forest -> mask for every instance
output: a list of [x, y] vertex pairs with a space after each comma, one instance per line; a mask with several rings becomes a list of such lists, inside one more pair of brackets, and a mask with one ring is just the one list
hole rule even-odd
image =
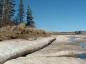
[[[32, 11], [29, 4], [28, 3], [27, 10], [24, 10], [24, 5], [23, 0], [0, 0], [0, 27], [7, 26], [20, 25], [18, 24], [24, 23], [26, 26], [35, 27], [34, 23], [35, 25], [35, 23], [33, 19], [32, 12]], [[16, 1], [18, 1], [18, 10], [16, 9], [16, 5], [17, 5]], [[25, 13], [25, 15], [23, 14]], [[27, 12], [25, 12], [25, 11], [26, 11]], [[25, 17], [26, 17], [26, 18], [25, 19]]]

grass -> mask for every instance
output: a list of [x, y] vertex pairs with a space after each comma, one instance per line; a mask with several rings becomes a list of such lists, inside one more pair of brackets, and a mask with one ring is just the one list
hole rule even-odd
[[14, 39], [24, 39], [38, 37], [45, 37], [50, 35], [45, 31], [41, 29], [33, 28], [23, 26], [25, 25], [21, 26], [17, 25], [19, 26], [9, 26], [0, 28], [0, 41]]

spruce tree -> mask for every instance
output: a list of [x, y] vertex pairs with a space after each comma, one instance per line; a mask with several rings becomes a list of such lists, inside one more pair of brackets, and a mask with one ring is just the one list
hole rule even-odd
[[3, 0], [0, 0], [0, 28], [2, 24], [2, 14], [3, 8], [2, 10], [3, 6]]
[[17, 14], [14, 18], [13, 23], [14, 21], [15, 25], [18, 25], [20, 23], [19, 20], [19, 16]]
[[9, 9], [8, 14], [10, 21], [12, 19], [15, 13], [15, 0], [8, 0], [8, 7]]
[[15, 8], [15, 3], [14, 5], [15, 1], [16, 0], [3, 0], [2, 15], [2, 20], [3, 18], [2, 24], [5, 25], [9, 25], [7, 24], [12, 23], [11, 20], [14, 15], [15, 11], [14, 6]]
[[22, 23], [23, 22], [24, 12], [23, 4], [23, 0], [19, 0], [19, 14], [18, 12], [19, 18], [19, 22]]
[[7, 17], [8, 13], [8, 9], [7, 0], [3, 0], [3, 5], [2, 12], [2, 16], [3, 22], [2, 20], [2, 25], [5, 24], [3, 25], [7, 24], [7, 20], [8, 16]]
[[29, 5], [28, 6], [27, 11], [26, 16], [27, 14], [27, 22], [26, 26], [35, 27], [34, 23], [35, 25], [35, 22], [33, 20], [32, 11]]
[[0, 0], [0, 20], [2, 16], [2, 10], [3, 4], [3, 0]]

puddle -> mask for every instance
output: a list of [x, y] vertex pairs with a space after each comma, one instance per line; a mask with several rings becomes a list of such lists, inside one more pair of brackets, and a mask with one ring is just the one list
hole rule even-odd
[[[76, 45], [74, 44], [79, 45], [77, 44], [76, 43], [76, 37], [70, 37], [70, 42], [71, 40], [70, 44], [73, 44]], [[78, 58], [85, 59], [86, 59], [86, 54], [82, 54], [78, 55]], [[86, 46], [86, 42], [82, 42], [78, 44], [81, 46]], [[86, 39], [86, 37], [84, 38], [82, 39]]]
[[81, 41], [80, 46], [86, 46], [86, 42], [82, 42]]
[[82, 54], [78, 55], [78, 58], [85, 59], [86, 59], [86, 54]]
[[[79, 37], [73, 37], [75, 36], [71, 37], [70, 36], [69, 42], [70, 40], [70, 44], [76, 44], [77, 42], [77, 40], [75, 40]], [[80, 46], [86, 46], [86, 42], [82, 42], [81, 41]], [[86, 37], [82, 38], [85, 39]]]

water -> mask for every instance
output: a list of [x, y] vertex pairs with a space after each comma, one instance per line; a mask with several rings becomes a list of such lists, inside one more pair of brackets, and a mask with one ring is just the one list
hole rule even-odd
[[[70, 36], [69, 42], [70, 40], [70, 44], [77, 44], [76, 39], [78, 37], [73, 37], [75, 36], [71, 37]], [[86, 46], [86, 42], [82, 42], [78, 45], [82, 46]], [[85, 39], [86, 39], [86, 37], [82, 38]]]
[[[76, 38], [78, 37], [70, 37], [70, 42], [71, 40], [70, 44], [76, 44]], [[82, 59], [86, 59], [86, 54], [82, 54], [78, 55], [78, 57]], [[82, 42], [78, 45], [82, 46], [86, 46], [86, 42]], [[86, 39], [86, 37], [85, 37], [82, 39]]]
[[86, 59], [86, 54], [81, 54], [80, 53], [79, 58], [84, 59]]
[[[86, 54], [81, 54], [80, 53], [79, 58], [84, 59], [86, 59]], [[81, 41], [80, 46], [86, 46], [86, 42], [82, 42]]]
[[81, 41], [80, 46], [86, 46], [86, 42], [82, 42]]

